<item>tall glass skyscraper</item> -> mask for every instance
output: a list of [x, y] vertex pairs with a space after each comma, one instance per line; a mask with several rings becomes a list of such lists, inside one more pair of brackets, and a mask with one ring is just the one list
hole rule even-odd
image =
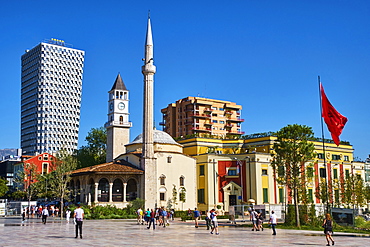
[[71, 47], [61, 40], [52, 39], [41, 43], [30, 50], [26, 50], [25, 54], [21, 58], [22, 67], [21, 80], [21, 146], [24, 155], [33, 155], [45, 152], [50, 153], [55, 153], [62, 149], [70, 153], [77, 149], [80, 117], [80, 112], [82, 85], [83, 68], [85, 52]]

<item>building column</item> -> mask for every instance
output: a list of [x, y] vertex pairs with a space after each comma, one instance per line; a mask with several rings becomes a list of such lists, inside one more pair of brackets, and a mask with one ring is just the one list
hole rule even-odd
[[123, 183], [123, 202], [127, 202], [126, 199], [126, 193], [127, 183]]
[[113, 188], [112, 190], [113, 187], [113, 183], [109, 183], [109, 202], [113, 202], [112, 197]]
[[94, 203], [98, 203], [98, 187], [99, 183], [95, 183], [95, 190], [94, 199]]

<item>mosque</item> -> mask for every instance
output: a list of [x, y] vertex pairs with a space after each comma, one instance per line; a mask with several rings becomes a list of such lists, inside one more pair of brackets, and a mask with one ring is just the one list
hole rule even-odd
[[79, 169], [73, 172], [70, 184], [75, 201], [98, 205], [114, 205], [121, 208], [125, 207], [133, 200], [140, 198], [145, 200], [145, 208], [165, 207], [177, 210], [183, 210], [196, 207], [197, 201], [196, 163], [195, 159], [183, 153], [183, 146], [178, 143], [168, 134], [162, 131], [154, 129], [153, 104], [154, 100], [153, 91], [156, 68], [154, 64], [152, 32], [150, 18], [148, 18], [142, 73], [144, 78], [143, 132], [130, 143], [130, 129], [132, 125], [129, 119], [129, 93], [120, 75], [118, 75], [109, 93], [108, 108], [108, 120], [105, 126], [107, 130], [107, 154], [106, 163]]

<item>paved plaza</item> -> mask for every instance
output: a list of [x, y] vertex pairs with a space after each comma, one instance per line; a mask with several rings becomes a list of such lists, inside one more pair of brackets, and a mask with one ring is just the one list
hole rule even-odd
[[[192, 222], [183, 222], [175, 220], [168, 228], [158, 227], [154, 230], [152, 229], [148, 230], [145, 225], [137, 225], [135, 221], [131, 220], [85, 220], [83, 227], [83, 239], [75, 239], [74, 234], [75, 228], [73, 223], [68, 223], [49, 217], [46, 225], [42, 224], [40, 219], [31, 219], [21, 224], [21, 218], [11, 217], [13, 218], [0, 218], [0, 246], [111, 246], [326, 246], [325, 237], [322, 232], [312, 231], [307, 231], [287, 230], [277, 229], [277, 235], [273, 236], [270, 229], [265, 229], [264, 231], [252, 232], [250, 227], [237, 227], [227, 224], [223, 224], [219, 227], [220, 235], [210, 234], [203, 225], [196, 229]], [[339, 233], [334, 236], [335, 241], [335, 246], [369, 246], [370, 240], [369, 235], [352, 234]]]

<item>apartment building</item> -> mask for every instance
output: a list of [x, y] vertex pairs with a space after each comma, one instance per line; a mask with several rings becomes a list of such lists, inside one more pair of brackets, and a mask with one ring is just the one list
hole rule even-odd
[[186, 97], [168, 105], [167, 107], [162, 109], [163, 120], [160, 124], [163, 126], [163, 130], [173, 137], [178, 137], [191, 135], [202, 136], [216, 136], [222, 138], [229, 136], [239, 136], [245, 133], [241, 129], [241, 124], [245, 121], [241, 117], [241, 112], [242, 106], [233, 102], [199, 97]]

